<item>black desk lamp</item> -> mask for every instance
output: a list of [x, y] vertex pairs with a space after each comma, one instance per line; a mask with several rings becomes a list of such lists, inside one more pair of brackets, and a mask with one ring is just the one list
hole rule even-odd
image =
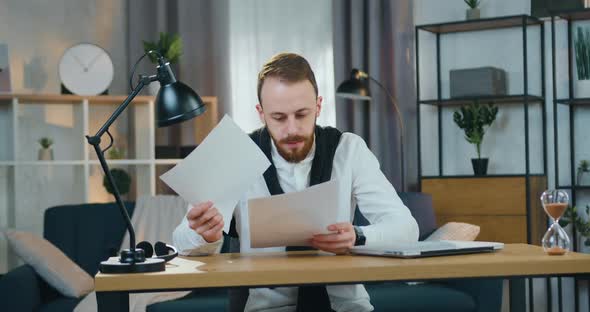
[[367, 74], [367, 73], [355, 68], [351, 72], [351, 78], [341, 83], [338, 87], [336, 93], [337, 96], [354, 100], [361, 100], [368, 101], [372, 100], [369, 84], [369, 80], [375, 82], [381, 89], [385, 91], [393, 105], [395, 110], [400, 127], [400, 147], [401, 169], [401, 179], [402, 191], [405, 191], [404, 145], [403, 141], [404, 135], [404, 127], [400, 111], [398, 107], [397, 103], [391, 93], [377, 80]]
[[[114, 112], [94, 136], [86, 136], [88, 143], [94, 147], [102, 168], [112, 189], [116, 202], [125, 221], [130, 238], [130, 248], [121, 251], [119, 261], [102, 261], [99, 268], [102, 273], [128, 273], [165, 271], [165, 260], [160, 258], [146, 258], [144, 250], [136, 247], [135, 233], [130, 219], [104, 157], [104, 153], [113, 145], [113, 138], [108, 129], [118, 117], [143, 88], [152, 82], [157, 81], [162, 85], [156, 97], [157, 115], [157, 124], [159, 128], [188, 120], [205, 112], [206, 108], [201, 98], [189, 87], [176, 79], [167, 60], [156, 51], [148, 51], [136, 61], [130, 76], [130, 84], [132, 92]], [[149, 76], [139, 74], [139, 83], [134, 89], [132, 85], [133, 76], [137, 65], [147, 54], [156, 54], [158, 58], [157, 74]], [[105, 133], [110, 137], [110, 143], [103, 151], [100, 146], [101, 138]]]

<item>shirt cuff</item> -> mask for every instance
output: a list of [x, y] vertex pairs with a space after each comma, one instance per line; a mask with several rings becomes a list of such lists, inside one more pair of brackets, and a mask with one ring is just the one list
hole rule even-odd
[[359, 228], [361, 229], [366, 238], [365, 245], [366, 246], [382, 245], [383, 243], [381, 237], [381, 233], [371, 226], [360, 226]]
[[224, 239], [223, 237], [219, 240], [215, 242], [210, 243], [205, 240], [202, 236], [192, 230], [189, 235], [190, 235], [189, 239], [190, 239], [192, 246], [199, 246], [192, 249], [184, 250], [178, 252], [184, 256], [204, 256], [214, 254], [220, 252], [223, 244]]

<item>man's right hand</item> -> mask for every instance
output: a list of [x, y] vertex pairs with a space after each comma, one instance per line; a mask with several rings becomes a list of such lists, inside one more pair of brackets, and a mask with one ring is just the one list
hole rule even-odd
[[214, 207], [212, 202], [208, 201], [191, 206], [193, 207], [188, 211], [187, 216], [189, 227], [204, 238], [209, 243], [215, 242], [221, 239], [223, 235], [223, 231], [224, 223], [223, 218], [219, 211]]

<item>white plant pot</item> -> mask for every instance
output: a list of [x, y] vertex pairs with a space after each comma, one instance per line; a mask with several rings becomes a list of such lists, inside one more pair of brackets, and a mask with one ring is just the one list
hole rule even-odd
[[469, 20], [479, 19], [480, 17], [480, 9], [478, 8], [474, 8], [476, 9], [468, 9], [466, 12], [466, 19]]
[[579, 172], [577, 175], [577, 185], [582, 186], [590, 186], [590, 172]]
[[577, 98], [590, 98], [590, 80], [576, 80], [574, 92], [574, 97]]
[[587, 238], [582, 236], [578, 234], [578, 242], [577, 247], [578, 245], [578, 251], [584, 253], [590, 253], [590, 246], [585, 246], [585, 242]]
[[38, 160], [43, 161], [49, 161], [53, 160], [53, 152], [51, 148], [41, 148], [38, 153]]

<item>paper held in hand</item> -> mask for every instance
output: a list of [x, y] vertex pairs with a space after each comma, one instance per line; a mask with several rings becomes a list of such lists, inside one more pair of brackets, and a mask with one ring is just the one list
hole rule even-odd
[[350, 209], [342, 209], [343, 205], [350, 205], [341, 201], [340, 191], [338, 181], [333, 180], [310, 187], [302, 191], [262, 198], [248, 200], [251, 247], [256, 248], [287, 246], [309, 246], [308, 240], [315, 234], [329, 233], [327, 227], [332, 224], [342, 222], [350, 222]]
[[236, 125], [231, 118], [226, 115], [197, 148], [190, 153], [187, 157], [170, 170], [160, 176], [162, 180], [189, 203], [196, 204], [210, 200], [223, 216], [224, 220], [224, 231], [228, 233], [234, 209], [238, 202], [242, 198], [249, 188], [264, 172], [270, 165], [269, 160], [249, 136]]

